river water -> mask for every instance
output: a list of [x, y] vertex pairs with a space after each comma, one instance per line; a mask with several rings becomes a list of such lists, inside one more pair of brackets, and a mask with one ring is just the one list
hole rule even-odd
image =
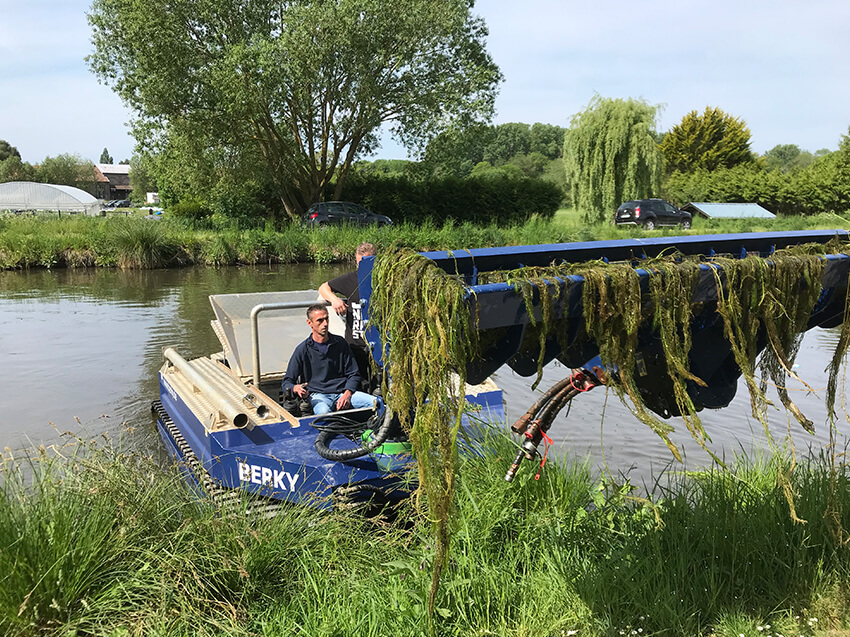
[[[186, 359], [221, 349], [208, 321], [213, 318], [208, 299], [209, 294], [317, 288], [322, 282], [347, 270], [345, 265], [317, 266], [312, 264], [263, 267], [195, 268], [149, 271], [124, 271], [107, 269], [0, 272], [0, 397], [0, 448], [16, 449], [61, 441], [60, 433], [68, 431], [90, 437], [106, 432], [143, 449], [156, 450], [159, 444], [150, 412], [151, 400], [156, 399], [162, 347], [175, 346]], [[577, 397], [569, 413], [558, 417], [550, 432], [555, 448], [549, 453], [590, 459], [594, 465], [644, 481], [673, 460], [665, 444], [602, 387]], [[771, 413], [771, 433], [780, 442], [790, 433], [798, 451], [815, 454], [829, 442], [829, 430], [824, 398], [827, 375], [825, 370], [838, 337], [837, 330], [814, 329], [805, 335], [794, 371], [818, 391], [814, 394], [794, 385], [792, 397], [816, 426], [816, 435], [809, 435], [781, 409]], [[727, 409], [701, 412], [714, 452], [727, 458], [739, 452], [751, 453], [768, 445], [760, 423], [752, 418], [746, 388], [740, 381], [738, 395]], [[547, 367], [537, 393], [531, 390], [532, 379], [520, 377], [505, 367], [494, 378], [503, 389], [510, 422], [526, 410], [540, 392], [570, 372], [555, 362]], [[688, 468], [706, 465], [711, 459], [692, 440], [680, 419], [670, 419], [677, 431], [672, 438], [684, 451]], [[839, 445], [844, 443], [839, 423]]]

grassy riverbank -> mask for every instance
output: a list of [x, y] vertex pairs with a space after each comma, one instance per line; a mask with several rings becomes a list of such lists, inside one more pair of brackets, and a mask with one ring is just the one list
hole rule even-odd
[[[422, 250], [436, 250], [615, 239], [632, 237], [683, 234], [677, 229], [665, 229], [648, 233], [636, 228], [622, 228], [607, 224], [588, 226], [581, 221], [581, 215], [573, 210], [562, 210], [551, 220], [535, 220], [519, 226], [456, 224], [447, 223], [442, 226], [401, 224], [384, 228], [333, 228], [309, 230], [292, 225], [277, 229], [272, 227], [245, 229], [229, 223], [195, 222], [173, 219], [152, 220], [135, 217], [90, 218], [78, 216], [0, 217], [0, 270], [40, 267], [91, 267], [154, 268], [197, 264], [215, 266], [221, 265], [308, 262], [326, 263], [349, 260], [360, 241], [371, 240], [381, 249], [396, 245]], [[833, 214], [809, 217], [788, 217], [771, 220], [697, 220], [688, 234], [755, 231], [850, 228], [850, 220]]]
[[[665, 476], [651, 491], [652, 506], [625, 487], [594, 481], [585, 467], [549, 464], [537, 482], [528, 467], [512, 485], [502, 479], [514, 451], [504, 437], [496, 436], [489, 457], [467, 460], [462, 466], [452, 551], [437, 602], [436, 635], [455, 635], [841, 635], [850, 622], [850, 548], [838, 542], [830, 524], [837, 520], [850, 529], [850, 485], [843, 469], [834, 479], [825, 460], [797, 466], [791, 481], [802, 523], [794, 523], [776, 476], [790, 467], [782, 457], [741, 461], [731, 473], [715, 472]], [[221, 517], [184, 487], [177, 474], [159, 468], [149, 459], [85, 445], [71, 445], [59, 451], [35, 451], [30, 459], [5, 460], [0, 511], [0, 632], [10, 635], [421, 635], [427, 632], [426, 610], [432, 552], [429, 524], [418, 519], [406, 528], [372, 523], [351, 515], [323, 514], [295, 507], [271, 520], [250, 520], [241, 515]]]

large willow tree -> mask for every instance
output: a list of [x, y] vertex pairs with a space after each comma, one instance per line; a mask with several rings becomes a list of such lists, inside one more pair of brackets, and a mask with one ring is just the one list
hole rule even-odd
[[606, 99], [596, 96], [584, 111], [573, 116], [570, 128], [566, 131], [563, 156], [568, 182], [571, 186], [573, 203], [583, 211], [586, 222], [600, 222], [612, 214], [623, 200], [653, 196], [660, 190], [662, 159], [655, 140], [656, 107], [640, 100]]
[[422, 147], [427, 139], [454, 122], [490, 117], [500, 73], [485, 49], [486, 27], [473, 13], [471, 0], [145, 0], [94, 0], [89, 16], [94, 50], [88, 61], [96, 76], [114, 89], [135, 113], [135, 134], [140, 143], [167, 148], [186, 138], [228, 167], [245, 157], [271, 179], [289, 216], [295, 217], [335, 182], [337, 198], [355, 158], [376, 148], [380, 125], [388, 123], [400, 141], [410, 147]]

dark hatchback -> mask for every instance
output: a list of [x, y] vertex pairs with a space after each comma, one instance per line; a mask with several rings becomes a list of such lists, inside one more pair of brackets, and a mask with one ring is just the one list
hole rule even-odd
[[374, 213], [356, 203], [332, 201], [313, 204], [302, 217], [302, 225], [309, 227], [318, 227], [330, 225], [340, 225], [347, 224], [363, 226], [374, 225], [381, 226], [392, 225], [392, 221], [386, 216]]
[[690, 229], [692, 221], [692, 215], [675, 207], [671, 204], [661, 199], [643, 199], [641, 200], [630, 200], [620, 205], [615, 214], [614, 222], [618, 225], [639, 225], [648, 231], [660, 226], [680, 226], [684, 229]]

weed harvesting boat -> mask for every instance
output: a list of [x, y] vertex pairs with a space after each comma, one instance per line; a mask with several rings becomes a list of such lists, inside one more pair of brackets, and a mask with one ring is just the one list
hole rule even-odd
[[[271, 512], [282, 502], [307, 504], [322, 508], [353, 506], [368, 501], [378, 506], [396, 501], [408, 495], [406, 469], [410, 461], [410, 446], [390, 410], [359, 409], [337, 412], [357, 435], [337, 436], [313, 428], [328, 417], [299, 414], [280, 392], [288, 357], [309, 332], [305, 325], [305, 309], [317, 302], [317, 290], [300, 291], [213, 295], [209, 297], [216, 318], [210, 322], [224, 349], [220, 352], [186, 361], [174, 348], [164, 348], [164, 364], [159, 373], [160, 398], [152, 404], [161, 438], [171, 455], [181, 463], [188, 479], [219, 504], [240, 498], [240, 490], [259, 496], [249, 506]], [[501, 392], [490, 380], [466, 389], [471, 417], [498, 421], [504, 418]], [[343, 334], [344, 324], [331, 312], [333, 333]]]
[[[521, 437], [517, 457], [505, 477], [513, 480], [523, 459], [538, 458], [538, 447], [555, 417], [573, 398], [599, 384], [612, 384], [635, 402], [635, 414], [666, 437], [658, 417], [682, 416], [697, 435], [694, 415], [703, 408], [718, 409], [730, 404], [742, 373], [750, 385], [754, 358], [767, 348], [777, 359], [776, 368], [786, 367], [800, 333], [814, 327], [832, 327], [846, 322], [850, 235], [847, 231], [794, 232], [668, 237], [420, 253], [454, 283], [462, 285], [467, 329], [475, 334], [478, 351], [465, 365], [465, 424], [476, 418], [497, 423], [505, 421], [501, 392], [488, 377], [505, 364], [522, 376], [539, 376], [543, 366], [556, 359], [574, 371], [543, 394], [512, 427]], [[305, 335], [302, 310], [316, 300], [316, 291], [217, 295], [210, 298], [217, 319], [212, 323], [224, 351], [187, 361], [169, 347], [160, 374], [160, 399], [154, 404], [160, 434], [173, 455], [194, 469], [187, 471], [209, 492], [220, 495], [238, 488], [264, 497], [265, 504], [284, 501], [327, 507], [363, 498], [391, 501], [405, 496], [404, 475], [412, 462], [403, 429], [390, 410], [346, 414], [357, 423], [342, 436], [316, 434], [314, 416], [297, 416], [285, 409], [278, 394], [288, 355]], [[365, 335], [378, 365], [394, 359], [393, 335], [376, 310], [380, 292], [375, 257], [365, 257], [357, 270], [364, 315], [370, 323]]]

